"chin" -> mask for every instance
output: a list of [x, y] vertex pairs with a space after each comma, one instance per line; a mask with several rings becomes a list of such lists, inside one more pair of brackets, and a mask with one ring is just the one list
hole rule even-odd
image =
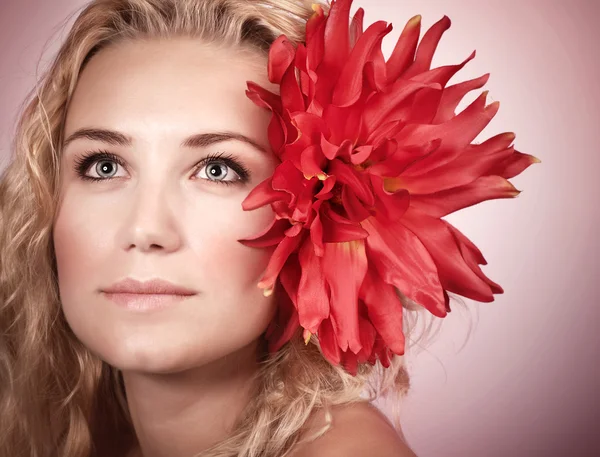
[[223, 360], [228, 364], [239, 365], [235, 360], [235, 353], [246, 359], [250, 356], [249, 352], [254, 348], [254, 341], [247, 344], [235, 345], [230, 348], [231, 341], [219, 343], [213, 340], [203, 342], [196, 339], [191, 346], [190, 342], [171, 338], [166, 341], [130, 338], [117, 347], [112, 347], [110, 351], [105, 351], [101, 358], [107, 363], [122, 371], [129, 371], [162, 374], [173, 374], [210, 365], [216, 368]]
[[177, 373], [205, 363], [203, 359], [208, 358], [208, 354], [202, 354], [200, 350], [194, 351], [180, 341], [161, 341], [155, 338], [130, 338], [118, 339], [110, 344], [95, 342], [91, 342], [88, 346], [98, 357], [108, 364], [122, 371], [128, 371], [152, 373]]

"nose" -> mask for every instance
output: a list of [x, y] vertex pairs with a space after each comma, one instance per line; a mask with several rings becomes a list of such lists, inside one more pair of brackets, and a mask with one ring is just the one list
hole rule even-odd
[[181, 244], [181, 233], [177, 216], [178, 212], [171, 194], [164, 187], [156, 186], [137, 187], [130, 196], [131, 200], [125, 205], [127, 213], [123, 220], [122, 233], [122, 244], [125, 249], [137, 249], [144, 252], [155, 250], [173, 251], [178, 249]]

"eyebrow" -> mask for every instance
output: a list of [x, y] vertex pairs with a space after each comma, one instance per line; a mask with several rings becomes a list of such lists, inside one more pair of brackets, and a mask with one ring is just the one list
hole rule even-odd
[[[195, 134], [187, 138], [181, 143], [181, 147], [188, 148], [204, 148], [216, 143], [232, 140], [235, 140], [246, 143], [262, 152], [266, 153], [267, 151], [264, 147], [254, 140], [240, 133], [227, 131], [220, 131], [218, 132], [210, 132]], [[73, 141], [84, 138], [90, 140], [103, 142], [115, 146], [127, 147], [132, 145], [133, 141], [131, 137], [118, 131], [98, 128], [82, 128], [71, 134], [63, 143], [63, 149], [67, 147]]]

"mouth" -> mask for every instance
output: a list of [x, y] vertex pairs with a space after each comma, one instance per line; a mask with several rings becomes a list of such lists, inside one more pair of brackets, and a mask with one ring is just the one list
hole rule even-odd
[[127, 277], [113, 284], [109, 287], [102, 290], [104, 292], [108, 293], [143, 294], [191, 295], [195, 295], [197, 291], [191, 289], [160, 278], [156, 278], [145, 281], [140, 281], [131, 277]]
[[192, 297], [194, 295], [170, 294], [135, 293], [127, 292], [121, 292], [117, 293], [111, 292], [102, 292], [106, 297], [120, 307], [134, 311], [150, 311], [170, 308]]

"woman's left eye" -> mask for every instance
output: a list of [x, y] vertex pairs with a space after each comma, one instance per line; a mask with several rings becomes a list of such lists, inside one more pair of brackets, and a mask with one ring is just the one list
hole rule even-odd
[[228, 166], [228, 165], [221, 161], [213, 161], [199, 166], [200, 173], [196, 175], [202, 179], [208, 179], [206, 180], [221, 182], [229, 184], [241, 180], [240, 175]]
[[[244, 184], [250, 181], [251, 175], [250, 170], [236, 159], [233, 155], [227, 153], [219, 152], [215, 154], [210, 154], [202, 159], [195, 167], [195, 174], [201, 178], [219, 184], [231, 185], [236, 184]], [[199, 170], [201, 172], [196, 174]]]

